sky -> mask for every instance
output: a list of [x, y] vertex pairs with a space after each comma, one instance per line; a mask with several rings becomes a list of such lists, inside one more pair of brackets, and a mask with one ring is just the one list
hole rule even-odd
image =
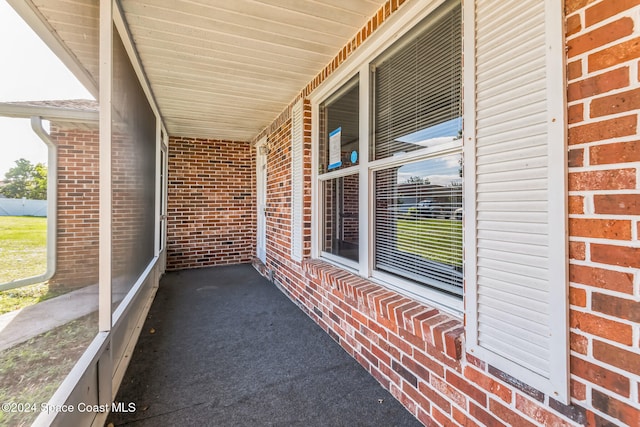
[[[30, 28], [5, 0], [0, 0], [0, 73], [0, 102], [75, 99], [94, 99], [84, 87]], [[25, 158], [34, 163], [47, 163], [47, 147], [36, 135], [31, 128], [29, 119], [0, 118], [0, 181], [11, 167], [15, 166], [15, 160]]]

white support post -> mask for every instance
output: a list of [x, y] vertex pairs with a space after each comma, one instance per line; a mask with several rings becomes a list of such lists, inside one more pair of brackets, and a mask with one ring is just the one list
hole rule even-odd
[[161, 206], [161, 201], [163, 189], [161, 188], [162, 184], [161, 175], [163, 171], [163, 166], [161, 163], [162, 158], [161, 154], [162, 146], [162, 129], [160, 117], [156, 115], [156, 167], [155, 186], [156, 190], [155, 199], [155, 215], [154, 222], [155, 226], [154, 237], [154, 256], [157, 257], [160, 255], [160, 245], [162, 217]]
[[98, 396], [99, 404], [111, 404], [113, 364], [111, 352], [110, 338], [112, 326], [112, 155], [112, 91], [113, 69], [113, 5], [112, 0], [100, 0], [100, 9], [99, 32], [100, 37], [99, 52], [99, 107], [99, 257], [99, 292], [98, 321], [99, 331], [108, 334], [106, 346], [99, 357], [98, 368]]
[[111, 174], [112, 154], [111, 150], [112, 138], [112, 101], [111, 97], [113, 70], [112, 44], [113, 34], [112, 0], [100, 0], [100, 26], [99, 30], [100, 38], [100, 68], [99, 101], [100, 108], [99, 121], [99, 330], [103, 332], [111, 331], [112, 317], [112, 261], [111, 257], [112, 235], [112, 178]]
[[372, 186], [370, 184], [369, 157], [370, 131], [369, 133], [370, 119], [370, 113], [371, 105], [369, 101], [370, 83], [370, 75], [368, 62], [361, 66], [359, 76], [359, 148], [358, 162], [360, 166], [359, 174], [359, 274], [363, 277], [370, 277], [373, 264], [372, 259], [373, 251], [369, 250], [373, 242], [372, 235], [372, 231], [369, 225], [373, 215], [373, 208], [370, 203], [373, 199], [370, 194]]

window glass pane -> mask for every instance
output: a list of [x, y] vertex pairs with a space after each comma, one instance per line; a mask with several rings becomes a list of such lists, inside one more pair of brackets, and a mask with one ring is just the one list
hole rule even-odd
[[386, 54], [376, 61], [373, 74], [374, 88], [374, 132], [371, 149], [371, 160], [386, 158], [398, 153], [414, 151], [422, 148], [435, 146], [461, 138], [462, 121], [461, 112], [461, 8], [459, 2], [446, 2], [436, 11], [415, 31], [408, 34], [390, 49], [391, 54]]
[[358, 205], [359, 179], [358, 174], [328, 180], [323, 182], [323, 190], [324, 218], [322, 218], [323, 228], [323, 235], [322, 250], [329, 253], [353, 260], [358, 262], [359, 232], [359, 209]]
[[462, 160], [461, 154], [454, 154], [375, 171], [375, 268], [460, 295], [462, 291]]
[[349, 167], [358, 164], [359, 124], [359, 92], [358, 75], [320, 106], [319, 169], [320, 174]]

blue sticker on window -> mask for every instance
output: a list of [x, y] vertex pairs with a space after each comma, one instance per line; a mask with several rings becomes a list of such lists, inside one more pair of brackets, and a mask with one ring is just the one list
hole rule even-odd
[[351, 158], [350, 156], [351, 163], [355, 164], [356, 163], [358, 159], [358, 154], [355, 150], [351, 152]]

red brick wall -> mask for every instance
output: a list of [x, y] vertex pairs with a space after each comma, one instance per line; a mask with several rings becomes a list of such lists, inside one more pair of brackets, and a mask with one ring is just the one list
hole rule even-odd
[[[640, 104], [640, 38], [636, 37], [640, 22], [640, 8], [635, 1], [566, 0], [567, 27], [569, 147], [570, 270], [571, 402], [568, 406], [464, 352], [464, 328], [460, 320], [320, 261], [293, 262], [289, 256], [290, 204], [290, 125], [288, 108], [265, 132], [275, 152], [268, 158], [269, 180], [267, 199], [269, 203], [267, 264], [258, 268], [273, 275], [274, 281], [309, 315], [425, 425], [488, 426], [587, 425], [591, 426], [640, 425], [640, 331], [639, 324], [640, 274], [640, 189], [638, 178], [640, 159], [636, 134]], [[339, 66], [381, 22], [395, 10], [397, 3], [389, 1], [353, 41], [347, 44], [330, 65], [300, 93], [303, 98]], [[308, 115], [304, 127], [311, 126]]]
[[255, 253], [256, 225], [255, 202], [255, 166], [250, 143], [246, 142], [171, 137], [169, 142], [168, 193], [167, 270], [171, 270], [250, 262]]
[[50, 282], [53, 287], [72, 288], [98, 283], [98, 254], [99, 188], [99, 135], [97, 130], [85, 130], [61, 128], [52, 124], [50, 135], [56, 144], [58, 153], [57, 208], [57, 249], [56, 272]]
[[640, 359], [639, 336], [640, 309], [638, 284], [640, 280], [640, 244], [638, 237], [640, 230], [640, 184], [637, 179], [640, 166], [640, 146], [637, 135], [638, 113], [640, 106], [640, 77], [638, 65], [640, 57], [640, 1], [607, 1], [598, 2], [566, 1], [569, 141], [570, 274], [570, 303], [572, 395], [574, 402], [594, 411], [588, 415], [594, 425], [603, 425], [610, 421], [620, 425], [640, 425], [639, 394]]

